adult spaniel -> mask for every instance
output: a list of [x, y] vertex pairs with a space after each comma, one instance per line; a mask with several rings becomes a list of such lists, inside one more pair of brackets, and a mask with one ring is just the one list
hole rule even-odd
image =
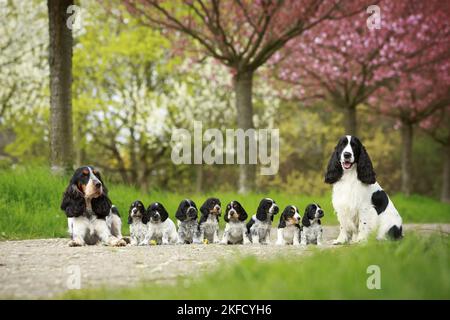
[[377, 229], [377, 239], [384, 239], [388, 238], [397, 239], [402, 238], [402, 220], [394, 205], [386, 193], [376, 181], [376, 176], [369, 156], [365, 148], [357, 137], [347, 135], [340, 139], [331, 156], [325, 177], [325, 182], [333, 185], [332, 202], [340, 224], [340, 234], [333, 244], [343, 244], [350, 241], [357, 242], [366, 240], [370, 233]]
[[88, 244], [93, 245], [100, 242], [106, 245], [115, 246], [124, 246], [126, 243], [121, 234], [121, 220], [117, 210], [112, 204], [108, 196], [108, 191], [102, 180], [99, 171], [90, 166], [85, 166], [77, 169], [74, 173], [63, 195], [61, 208], [65, 213], [68, 219], [69, 232], [71, 236], [71, 240], [68, 246], [82, 246]]

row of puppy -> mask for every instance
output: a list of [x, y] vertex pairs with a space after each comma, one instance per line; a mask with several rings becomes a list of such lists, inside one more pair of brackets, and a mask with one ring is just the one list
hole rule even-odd
[[[227, 204], [224, 215], [226, 226], [222, 238], [219, 240], [219, 218], [221, 214], [221, 201], [217, 198], [208, 198], [200, 208], [200, 219], [198, 219], [199, 214], [196, 204], [190, 199], [182, 200], [176, 212], [178, 231], [162, 203], [154, 202], [146, 208], [142, 202], [138, 200], [132, 203], [129, 210], [128, 221], [130, 228], [130, 245], [165, 244], [192, 244], [209, 243], [232, 244], [269, 244], [273, 218], [279, 211], [278, 205], [273, 199], [265, 198], [260, 201], [256, 214], [247, 222], [248, 214], [241, 204], [235, 200]], [[289, 244], [298, 245], [316, 244], [321, 245], [323, 233], [320, 220], [325, 214], [318, 204], [310, 204], [306, 208], [302, 219], [296, 206], [288, 204], [281, 214], [277, 230], [277, 239], [276, 244], [281, 245]]]

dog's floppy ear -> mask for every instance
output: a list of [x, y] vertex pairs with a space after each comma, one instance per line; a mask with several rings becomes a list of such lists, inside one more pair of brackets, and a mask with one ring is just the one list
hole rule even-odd
[[132, 224], [132, 218], [130, 214], [128, 216], [128, 224]]
[[308, 215], [309, 210], [311, 210], [311, 205], [308, 205], [305, 210], [304, 215], [302, 219], [302, 225], [306, 227], [309, 227], [311, 225]]
[[91, 199], [91, 203], [92, 209], [97, 216], [101, 218], [109, 215], [112, 204], [111, 200], [107, 197], [106, 193], [104, 190], [104, 194], [99, 197]]
[[248, 214], [247, 213], [240, 203], [238, 203], [238, 208], [240, 212], [239, 213], [239, 220], [242, 221], [246, 221], [248, 217]]
[[285, 216], [286, 216], [290, 209], [290, 206], [287, 206], [282, 213], [280, 217], [278, 228], [285, 228], [286, 226]]
[[259, 205], [257, 210], [256, 217], [257, 219], [261, 221], [265, 221], [267, 218], [267, 213], [266, 213], [264, 208], [266, 203], [265, 204], [265, 200], [262, 200]]
[[160, 213], [161, 221], [162, 222], [166, 221], [169, 217], [169, 215], [167, 211], [163, 205], [161, 204], [159, 204], [159, 207], [158, 212]]
[[64, 211], [67, 217], [76, 217], [81, 216], [85, 212], [86, 206], [85, 200], [83, 195], [74, 184], [70, 184], [65, 190], [60, 208]]
[[185, 221], [187, 217], [187, 214], [183, 210], [184, 201], [182, 201], [179, 206], [176, 212], [176, 219], [178, 219], [180, 221]]
[[372, 163], [370, 158], [364, 146], [361, 143], [360, 147], [360, 151], [358, 160], [357, 165], [357, 176], [360, 181], [366, 184], [372, 184], [376, 182], [376, 175], [373, 169]]
[[209, 202], [208, 200], [204, 202], [200, 209], [201, 215], [199, 222], [199, 224], [203, 223], [207, 220], [209, 213], [210, 209], [209, 206]]
[[329, 184], [332, 184], [336, 182], [341, 178], [343, 174], [343, 170], [339, 159], [340, 153], [338, 149], [339, 147], [339, 143], [338, 143], [333, 152], [329, 161], [326, 174], [325, 175], [325, 182]]
[[229, 222], [228, 215], [229, 210], [226, 210], [224, 214], [224, 221], [228, 223]]
[[144, 213], [142, 215], [142, 220], [141, 220], [143, 224], [147, 224], [150, 220], [150, 208], [147, 209], [149, 210], [144, 210]]

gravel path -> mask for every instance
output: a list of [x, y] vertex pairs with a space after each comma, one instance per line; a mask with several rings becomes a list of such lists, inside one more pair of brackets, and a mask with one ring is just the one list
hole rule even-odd
[[[68, 239], [40, 239], [38, 240], [6, 241], [0, 242], [0, 298], [51, 298], [68, 290], [68, 280], [73, 272], [79, 269], [81, 276], [81, 288], [93, 287], [102, 285], [117, 286], [128, 286], [138, 283], [143, 280], [159, 282], [172, 282], [179, 276], [193, 276], [200, 274], [202, 270], [213, 270], [222, 259], [234, 259], [251, 254], [261, 259], [272, 259], [277, 255], [307, 255], [311, 248], [269, 245], [265, 246], [257, 245], [237, 245], [233, 246], [213, 245], [196, 245], [136, 247], [128, 247], [116, 248], [100, 246], [92, 246], [73, 248], [67, 246]], [[422, 233], [439, 232], [450, 233], [450, 224], [405, 225], [405, 233], [415, 230]], [[335, 238], [338, 232], [338, 227], [324, 227], [325, 249], [332, 247], [328, 242]], [[272, 234], [273, 241], [276, 235], [276, 229]]]

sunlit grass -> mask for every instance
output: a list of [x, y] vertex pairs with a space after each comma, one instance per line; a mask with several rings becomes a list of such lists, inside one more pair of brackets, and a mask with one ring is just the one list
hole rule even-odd
[[[61, 297], [67, 299], [233, 299], [244, 299], [450, 299], [450, 265], [449, 248], [450, 242], [448, 236], [437, 235], [421, 237], [410, 234], [404, 240], [396, 242], [378, 242], [374, 240], [365, 245], [354, 245], [325, 250], [317, 250], [310, 256], [290, 258], [279, 258], [263, 262], [249, 257], [232, 264], [224, 263], [214, 272], [193, 280], [180, 279], [176, 285], [165, 286], [146, 283], [136, 287], [115, 289], [111, 288], [90, 289], [70, 292]], [[368, 275], [367, 268], [372, 265], [380, 266], [381, 289], [369, 290], [367, 286]]]
[[[61, 198], [69, 177], [53, 177], [46, 168], [19, 168], [0, 171], [0, 239], [15, 239], [53, 237], [66, 237], [66, 217], [60, 209]], [[275, 191], [263, 194], [253, 193], [245, 195], [240, 195], [235, 192], [195, 194], [179, 194], [159, 191], [143, 194], [135, 188], [119, 184], [106, 183], [110, 191], [109, 195], [113, 202], [119, 209], [122, 216], [124, 234], [128, 234], [128, 227], [126, 223], [127, 213], [130, 203], [137, 199], [141, 200], [147, 205], [154, 201], [163, 203], [173, 218], [180, 201], [185, 198], [192, 198], [199, 207], [208, 196], [220, 197], [223, 205], [232, 200], [237, 200], [241, 202], [250, 216], [254, 214], [261, 198], [266, 197], [271, 197], [275, 199], [282, 209], [289, 204], [293, 204], [299, 207], [301, 215], [306, 205], [313, 202], [318, 203], [325, 209], [324, 225], [337, 225], [337, 220], [332, 208], [330, 195], [320, 196], [300, 195], [292, 195]], [[405, 223], [422, 222], [450, 222], [450, 205], [422, 196], [412, 196], [408, 198], [401, 195], [397, 195], [392, 198], [403, 218]], [[278, 222], [279, 215], [276, 215], [274, 225]], [[224, 224], [221, 219], [222, 229]]]

